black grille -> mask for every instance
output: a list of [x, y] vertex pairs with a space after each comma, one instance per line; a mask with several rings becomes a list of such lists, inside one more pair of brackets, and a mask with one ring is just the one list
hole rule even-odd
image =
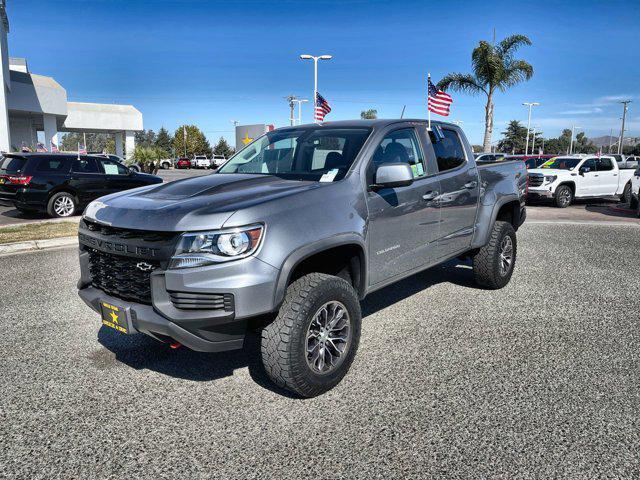
[[[152, 271], [160, 267], [159, 263], [151, 260], [144, 260], [111, 254], [88, 248], [89, 258], [89, 268], [92, 280], [92, 285], [115, 297], [140, 303], [151, 304], [151, 294], [150, 275]], [[144, 270], [137, 267], [139, 263], [144, 263]]]
[[169, 294], [173, 305], [177, 308], [191, 310], [197, 309], [233, 311], [234, 305], [232, 294], [208, 293], [193, 293], [170, 291]]
[[80, 227], [84, 226], [87, 230], [98, 233], [105, 236], [110, 236], [122, 239], [138, 239], [147, 242], [161, 242], [173, 239], [177, 234], [173, 232], [147, 231], [143, 230], [127, 229], [109, 226], [83, 219]]
[[542, 175], [529, 175], [529, 186], [532, 187], [538, 187], [542, 185], [543, 184], [544, 176]]

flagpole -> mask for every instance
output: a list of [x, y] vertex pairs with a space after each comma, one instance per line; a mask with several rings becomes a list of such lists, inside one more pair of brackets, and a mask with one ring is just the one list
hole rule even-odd
[[[431, 112], [428, 106], [428, 131], [431, 131]], [[430, 76], [430, 72], [428, 72], [428, 100], [429, 98], [429, 94]]]

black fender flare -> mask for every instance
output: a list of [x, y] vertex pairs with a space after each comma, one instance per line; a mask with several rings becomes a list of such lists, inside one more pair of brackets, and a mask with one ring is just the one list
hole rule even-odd
[[299, 264], [306, 259], [316, 254], [332, 248], [348, 245], [354, 245], [360, 248], [362, 252], [361, 265], [362, 270], [361, 275], [361, 283], [358, 295], [362, 298], [364, 292], [368, 281], [368, 265], [367, 250], [365, 240], [362, 236], [355, 233], [346, 233], [329, 237], [303, 246], [295, 250], [286, 258], [278, 275], [274, 297], [274, 304], [277, 308], [284, 300], [285, 295], [292, 273]]

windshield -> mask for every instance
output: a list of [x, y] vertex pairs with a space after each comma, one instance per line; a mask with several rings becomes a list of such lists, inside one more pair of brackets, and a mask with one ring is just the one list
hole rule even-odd
[[218, 174], [242, 173], [247, 174], [267, 174], [292, 179], [328, 182], [340, 180], [344, 177], [361, 149], [371, 130], [363, 128], [336, 128], [319, 127], [315, 128], [296, 128], [270, 132], [259, 138], [235, 155], [219, 170]]
[[546, 169], [555, 169], [572, 170], [583, 160], [579, 158], [569, 158], [557, 157], [549, 160], [543, 163], [539, 168]]
[[21, 172], [27, 160], [22, 157], [0, 157], [0, 174], [17, 174]]

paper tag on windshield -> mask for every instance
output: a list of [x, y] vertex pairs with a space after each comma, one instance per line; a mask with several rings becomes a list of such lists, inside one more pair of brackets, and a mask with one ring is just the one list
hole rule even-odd
[[339, 171], [338, 169], [333, 169], [327, 172], [328, 173], [323, 174], [319, 181], [322, 182], [332, 182], [337, 175]]

